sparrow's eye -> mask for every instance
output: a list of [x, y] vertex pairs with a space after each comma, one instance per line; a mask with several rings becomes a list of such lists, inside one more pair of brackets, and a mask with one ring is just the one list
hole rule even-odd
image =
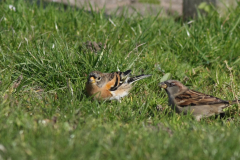
[[101, 79], [101, 77], [99, 77], [95, 80], [100, 81]]
[[170, 83], [170, 86], [175, 86], [175, 83]]

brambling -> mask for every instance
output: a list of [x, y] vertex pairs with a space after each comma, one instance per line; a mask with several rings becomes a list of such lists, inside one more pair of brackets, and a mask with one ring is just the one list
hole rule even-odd
[[91, 96], [95, 95], [94, 96], [95, 99], [110, 100], [117, 100], [120, 102], [121, 98], [128, 95], [133, 83], [144, 78], [151, 76], [152, 75], [141, 75], [133, 77], [130, 77], [131, 70], [126, 70], [128, 71], [123, 72], [103, 73], [102, 73], [98, 71], [94, 71], [89, 74], [88, 80], [86, 84], [86, 90], [88, 95]]
[[180, 82], [175, 80], [167, 80], [169, 81], [164, 81], [159, 84], [161, 88], [164, 88], [168, 95], [168, 103], [172, 108], [174, 110], [178, 113], [182, 113], [182, 112], [186, 115], [189, 110], [198, 122], [203, 117], [207, 117], [218, 114], [223, 113], [224, 113], [223, 109], [227, 107], [229, 107], [229, 105], [238, 103], [239, 100], [228, 101], [212, 96], [192, 90], [185, 86]]

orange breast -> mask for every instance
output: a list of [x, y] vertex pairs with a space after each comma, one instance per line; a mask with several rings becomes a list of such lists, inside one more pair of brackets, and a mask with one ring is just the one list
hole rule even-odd
[[88, 96], [93, 96], [94, 94], [94, 99], [106, 99], [111, 97], [112, 95], [108, 89], [106, 89], [107, 87], [100, 88], [96, 85], [88, 84], [87, 82], [86, 87], [86, 89]]

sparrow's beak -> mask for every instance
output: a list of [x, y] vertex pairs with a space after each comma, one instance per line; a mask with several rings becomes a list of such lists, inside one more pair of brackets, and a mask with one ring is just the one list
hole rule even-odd
[[166, 84], [162, 82], [158, 84], [160, 85], [159, 86], [162, 88], [166, 89], [167, 88], [167, 84]]
[[90, 77], [89, 79], [89, 83], [95, 83], [95, 78], [94, 77]]

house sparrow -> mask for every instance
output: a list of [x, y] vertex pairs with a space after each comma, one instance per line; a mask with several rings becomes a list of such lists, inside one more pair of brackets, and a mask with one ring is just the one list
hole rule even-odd
[[128, 95], [133, 83], [144, 78], [151, 76], [152, 75], [141, 75], [133, 77], [130, 77], [130, 74], [131, 70], [126, 70], [128, 71], [123, 72], [103, 73], [102, 73], [98, 71], [94, 71], [89, 74], [88, 80], [86, 84], [86, 90], [88, 95], [91, 96], [95, 95], [94, 96], [95, 99], [110, 100], [117, 100], [121, 102], [120, 99], [123, 97]]
[[193, 90], [191, 90], [185, 86], [180, 82], [176, 80], [169, 80], [159, 83], [160, 88], [164, 88], [168, 95], [168, 103], [172, 108], [174, 110], [178, 113], [182, 113], [182, 112], [186, 115], [189, 110], [198, 122], [202, 117], [207, 117], [218, 114], [223, 113], [223, 109], [227, 107], [232, 104], [236, 104], [238, 100], [230, 101], [223, 100], [219, 98], [201, 93]]

